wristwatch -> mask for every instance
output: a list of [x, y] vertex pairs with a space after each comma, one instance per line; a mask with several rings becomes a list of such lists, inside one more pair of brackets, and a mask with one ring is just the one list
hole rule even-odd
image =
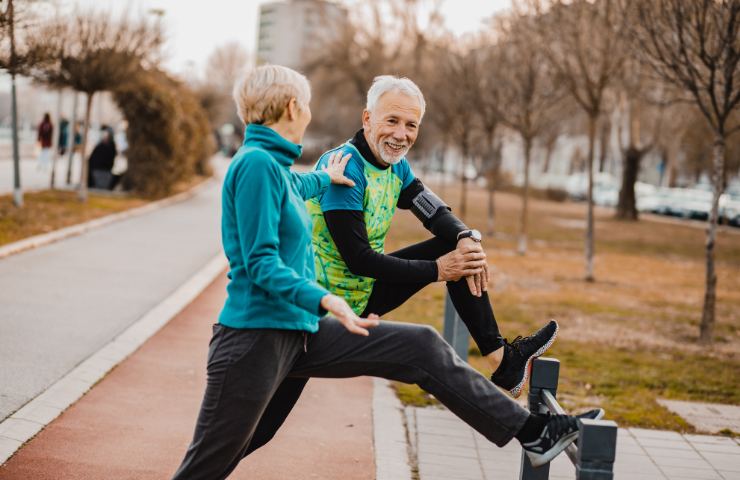
[[464, 230], [457, 235], [457, 242], [464, 238], [470, 238], [477, 242], [481, 242], [482, 238], [481, 234], [478, 230], [474, 229], [467, 229], [469, 230]]

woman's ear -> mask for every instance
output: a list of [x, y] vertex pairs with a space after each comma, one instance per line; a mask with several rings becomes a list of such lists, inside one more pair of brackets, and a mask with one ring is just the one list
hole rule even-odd
[[298, 114], [298, 110], [297, 101], [295, 97], [294, 97], [289, 100], [286, 111], [287, 115], [287, 120], [292, 121], [296, 119]]

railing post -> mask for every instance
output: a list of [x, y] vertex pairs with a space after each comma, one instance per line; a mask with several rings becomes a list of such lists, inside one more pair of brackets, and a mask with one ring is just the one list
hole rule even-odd
[[612, 421], [581, 420], [578, 425], [580, 430], [576, 468], [576, 480], [613, 480], [613, 466], [616, 454], [616, 445], [618, 428], [616, 423]]
[[443, 328], [443, 337], [453, 348], [457, 354], [462, 360], [467, 361], [468, 357], [469, 341], [469, 332], [466, 326], [462, 321], [456, 311], [448, 294], [445, 298], [444, 323]]
[[[541, 392], [548, 389], [554, 397], [557, 392], [560, 362], [556, 359], [548, 358], [538, 358], [533, 361], [529, 390], [528, 401], [529, 410], [534, 413], [545, 413], [547, 408], [543, 403]], [[537, 468], [532, 467], [529, 459], [522, 449], [522, 458], [520, 476], [520, 480], [549, 480], [549, 463]]]

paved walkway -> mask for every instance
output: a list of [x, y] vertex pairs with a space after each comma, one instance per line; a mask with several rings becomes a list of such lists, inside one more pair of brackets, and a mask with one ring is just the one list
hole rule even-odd
[[[171, 476], [182, 458], [190, 440], [205, 383], [205, 362], [212, 324], [223, 303], [226, 279], [223, 275], [159, 332], [76, 403], [27, 444], [0, 469], [2, 480], [57, 479], [162, 479]], [[256, 452], [239, 466], [231, 478], [240, 479], [282, 480], [287, 479], [374, 480], [372, 411], [373, 383], [368, 377], [350, 380], [311, 379], [298, 405], [284, 426], [271, 443]]]
[[[407, 422], [421, 480], [518, 480], [521, 457], [521, 449], [515, 441], [502, 448], [497, 448], [446, 410], [441, 408], [406, 408]], [[682, 435], [672, 432], [630, 428], [619, 430], [615, 468], [615, 480], [740, 480], [740, 442], [729, 438], [703, 435]], [[574, 480], [576, 471], [565, 454], [558, 456], [551, 464], [550, 480]]]
[[[40, 393], [150, 310], [189, 278], [220, 251], [220, 184], [214, 181], [192, 198], [169, 207], [115, 223], [72, 238], [0, 260], [0, 408], [0, 421]], [[223, 162], [216, 167], [223, 170]]]

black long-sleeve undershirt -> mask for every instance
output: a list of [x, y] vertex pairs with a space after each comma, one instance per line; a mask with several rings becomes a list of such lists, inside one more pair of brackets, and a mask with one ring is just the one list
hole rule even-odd
[[324, 213], [326, 224], [337, 248], [349, 269], [353, 274], [390, 282], [406, 283], [411, 282], [433, 282], [437, 280], [438, 274], [436, 262], [432, 260], [407, 260], [376, 252], [371, 248], [364, 219], [363, 212], [354, 210], [331, 210]]

